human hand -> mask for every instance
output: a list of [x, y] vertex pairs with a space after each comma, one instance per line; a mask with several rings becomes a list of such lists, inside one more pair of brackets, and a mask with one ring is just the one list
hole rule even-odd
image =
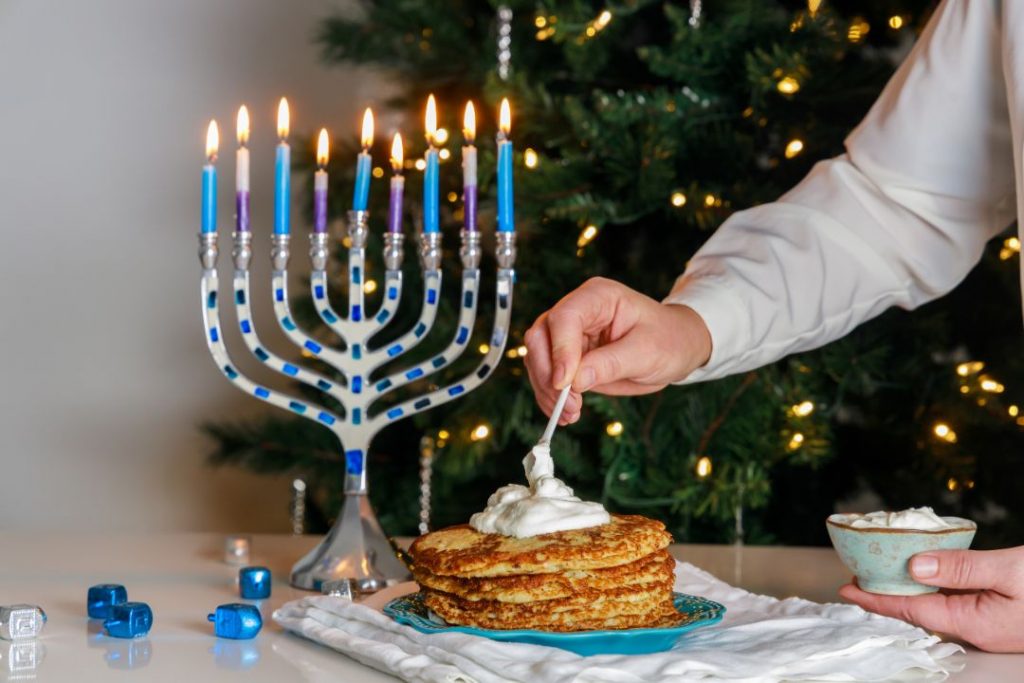
[[582, 393], [590, 390], [613, 395], [634, 395], [654, 392], [684, 377], [708, 361], [711, 351], [711, 338], [703, 319], [692, 309], [683, 305], [662, 304], [617, 282], [602, 278], [592, 278], [562, 299], [549, 311], [541, 315], [524, 336], [528, 352], [525, 363], [539, 406], [549, 416], [561, 389], [571, 383], [573, 387], [560, 420], [563, 425], [578, 421], [582, 406]]
[[1024, 546], [1009, 549], [990, 551], [931, 551], [914, 556], [909, 563], [910, 574], [918, 582], [951, 590], [946, 592], [907, 597], [879, 595], [863, 591], [853, 583], [839, 589], [842, 597], [868, 610], [914, 623], [926, 629], [950, 634], [981, 649], [993, 652], [1024, 652]]

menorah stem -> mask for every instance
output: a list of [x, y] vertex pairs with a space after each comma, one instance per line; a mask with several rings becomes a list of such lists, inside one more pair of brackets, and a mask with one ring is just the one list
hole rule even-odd
[[365, 299], [363, 286], [365, 273], [365, 253], [368, 230], [368, 211], [349, 211], [348, 216], [348, 235], [351, 244], [348, 256], [349, 288], [349, 308], [348, 319], [352, 322], [359, 322], [363, 319], [365, 311]]
[[233, 254], [235, 269], [233, 284], [235, 304], [239, 326], [243, 340], [250, 351], [258, 360], [280, 374], [295, 379], [309, 386], [323, 391], [344, 404], [345, 396], [344, 387], [325, 376], [279, 357], [260, 341], [250, 306], [251, 297], [249, 273], [248, 267], [251, 259], [251, 233], [244, 231], [234, 233], [234, 247]]
[[271, 257], [273, 271], [271, 281], [273, 304], [276, 318], [280, 327], [289, 340], [305, 352], [326, 362], [341, 374], [346, 382], [348, 377], [344, 370], [349, 356], [319, 342], [299, 329], [290, 307], [290, 299], [288, 295], [288, 276], [287, 269], [290, 258], [290, 236], [286, 234], [273, 234]]
[[326, 426], [340, 438], [341, 418], [329, 410], [309, 402], [263, 386], [249, 379], [240, 372], [230, 358], [223, 340], [222, 328], [219, 313], [219, 283], [216, 267], [218, 248], [216, 234], [200, 234], [200, 260], [203, 267], [201, 283], [202, 310], [208, 348], [214, 360], [222, 372], [237, 388], [261, 400]]

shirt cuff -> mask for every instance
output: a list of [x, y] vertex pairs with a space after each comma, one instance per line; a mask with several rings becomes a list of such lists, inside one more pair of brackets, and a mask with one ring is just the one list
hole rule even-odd
[[735, 367], [742, 354], [750, 349], [748, 311], [737, 294], [720, 277], [708, 275], [701, 276], [683, 275], [671, 292], [661, 303], [688, 306], [702, 318], [710, 334], [712, 349], [708, 362], [675, 384], [683, 385], [720, 378], [736, 372]]

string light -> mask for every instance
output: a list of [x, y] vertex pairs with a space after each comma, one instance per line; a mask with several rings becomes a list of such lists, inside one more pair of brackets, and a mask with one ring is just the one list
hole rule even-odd
[[959, 488], [959, 482], [955, 478], [951, 477], [947, 480], [946, 485], [947, 489], [952, 492], [955, 491]]
[[457, 201], [458, 197], [457, 193], [453, 191], [452, 191], [447, 194], [447, 197], [448, 201], [453, 203]]
[[870, 29], [869, 23], [860, 17], [854, 19], [849, 28], [847, 36], [850, 43], [859, 43], [869, 33]]
[[534, 21], [536, 27], [540, 29], [540, 28], [544, 28], [547, 24], [547, 19], [543, 16], [537, 15]]
[[441, 439], [448, 439], [450, 438], [450, 434], [448, 430], [444, 429], [440, 429], [438, 432], [438, 438]]
[[1007, 260], [1020, 253], [1021, 245], [1019, 238], [1015, 237], [1005, 239], [999, 255], [1001, 260]]
[[786, 76], [778, 81], [776, 86], [779, 92], [788, 95], [792, 95], [799, 91], [800, 87], [800, 84], [798, 80], [791, 76]]
[[804, 145], [803, 141], [799, 139], [792, 139], [786, 146], [784, 154], [787, 159], [792, 159], [803, 151]]
[[438, 128], [433, 135], [433, 139], [436, 146], [440, 146], [445, 144], [448, 140], [449, 134], [446, 128]]
[[672, 194], [670, 200], [672, 205], [676, 207], [681, 207], [685, 205], [687, 201], [686, 195], [683, 192], [677, 191]]
[[422, 171], [426, 168], [426, 163], [424, 159], [420, 158], [415, 161], [414, 166], [417, 170]]
[[471, 441], [479, 441], [488, 438], [490, 435], [490, 427], [484, 423], [476, 425], [470, 434]]
[[597, 226], [591, 224], [585, 227], [581, 233], [577, 241], [577, 245], [580, 249], [585, 246], [594, 239], [598, 232]]
[[441, 160], [446, 160], [450, 158], [452, 152], [446, 148], [444, 148], [439, 151], [439, 156]]
[[808, 400], [806, 400], [798, 404], [792, 406], [791, 410], [794, 415], [800, 417], [805, 417], [811, 414], [814, 410], [814, 403]]
[[555, 29], [552, 25], [548, 27], [541, 30], [536, 33], [536, 39], [539, 41], [543, 41], [548, 39], [555, 34]]
[[619, 421], [615, 421], [607, 424], [605, 430], [608, 435], [612, 437], [616, 437], [620, 436], [624, 432], [624, 428], [623, 424]]
[[695, 471], [698, 478], [703, 480], [711, 475], [713, 470], [713, 464], [711, 458], [707, 456], [703, 456], [698, 459], [695, 467]]
[[975, 487], [975, 483], [972, 479], [968, 479], [963, 482], [963, 487], [969, 490], [974, 488]]
[[990, 393], [1002, 393], [1005, 389], [1004, 385], [993, 379], [983, 375], [980, 379], [980, 385], [983, 390]]
[[536, 168], [538, 164], [539, 158], [536, 151], [531, 148], [526, 148], [524, 152], [524, 163], [527, 168], [531, 169]]
[[523, 357], [527, 356], [528, 352], [528, 348], [524, 345], [519, 345], [516, 350], [519, 356]]
[[377, 166], [373, 168], [372, 173], [373, 178], [382, 178], [384, 175], [384, 171], [382, 167]]
[[716, 197], [712, 194], [707, 194], [704, 199], [704, 203], [706, 207], [711, 207], [715, 206], [716, 202]]
[[479, 353], [482, 355], [489, 353], [490, 347], [487, 343], [481, 343], [478, 348]]
[[1008, 413], [1010, 417], [1017, 417], [1019, 413], [1019, 408], [1016, 404], [1008, 406]]
[[790, 451], [794, 451], [798, 449], [804, 444], [805, 438], [803, 434], [799, 432], [793, 434], [787, 445], [787, 449]]
[[374, 279], [370, 279], [365, 281], [363, 287], [364, 293], [371, 294], [377, 290], [377, 283]]
[[903, 18], [899, 15], [895, 15], [889, 18], [888, 23], [891, 29], [898, 30], [903, 26], [904, 22]]
[[933, 430], [935, 436], [944, 441], [951, 444], [957, 442], [957, 434], [949, 425], [943, 422], [939, 422], [934, 425]]
[[518, 351], [518, 349], [509, 349], [506, 353], [506, 357], [510, 359], [514, 359], [518, 357], [519, 356]]
[[591, 22], [588, 25], [585, 30], [585, 33], [588, 38], [592, 38], [609, 24], [612, 18], [612, 14], [609, 10], [605, 9]]
[[957, 374], [962, 377], [966, 377], [977, 373], [984, 369], [984, 363], [980, 361], [969, 361], [971, 362], [960, 363], [956, 369]]

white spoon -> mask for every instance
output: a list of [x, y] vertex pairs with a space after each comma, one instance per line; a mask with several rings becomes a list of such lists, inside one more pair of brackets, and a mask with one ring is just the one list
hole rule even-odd
[[544, 431], [537, 445], [550, 443], [571, 389], [571, 385], [564, 388], [561, 392], [552, 411], [550, 418]]

